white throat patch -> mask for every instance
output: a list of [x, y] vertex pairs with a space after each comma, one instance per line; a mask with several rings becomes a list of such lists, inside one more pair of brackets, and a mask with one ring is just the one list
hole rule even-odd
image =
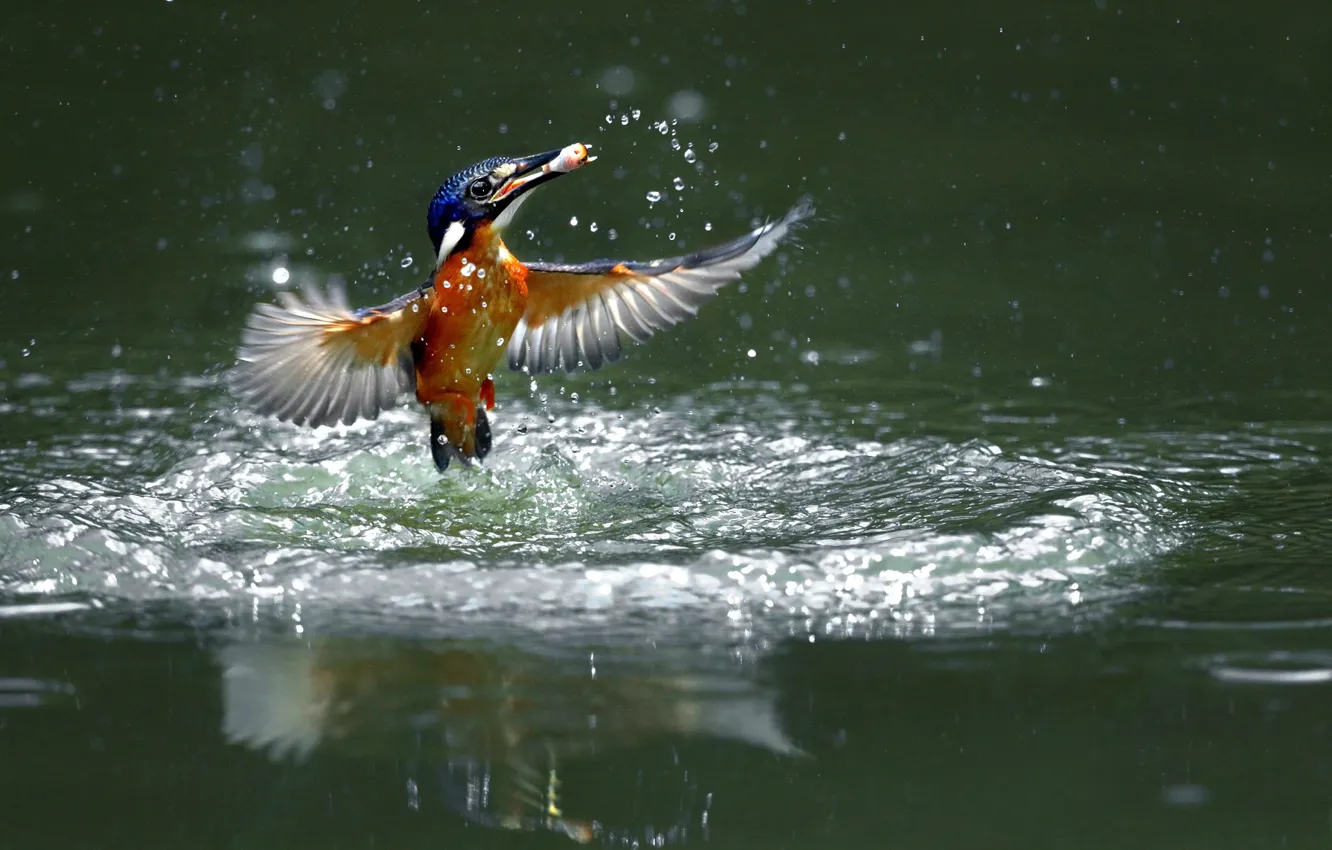
[[448, 226], [442, 237], [436, 265], [437, 269], [442, 265], [463, 237], [465, 233], [465, 227], [461, 222], [455, 221]]
[[529, 192], [516, 197], [495, 220], [493, 226], [498, 230], [502, 230], [507, 227], [514, 217], [518, 209], [531, 193]]

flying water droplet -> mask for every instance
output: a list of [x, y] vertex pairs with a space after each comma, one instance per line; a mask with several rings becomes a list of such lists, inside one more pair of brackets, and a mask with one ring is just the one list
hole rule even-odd
[[636, 109], [631, 110], [631, 114], [632, 118], [636, 121], [640, 119], [641, 113], [640, 109], [634, 108]]
[[622, 126], [626, 126], [630, 123], [630, 119], [627, 114], [621, 116], [620, 122]]
[[712, 223], [710, 222], [705, 222], [704, 226], [704, 230], [707, 231], [711, 231], [712, 229]]
[[526, 237], [530, 240], [534, 240], [536, 236], [534, 232], [530, 229], [526, 231]]
[[662, 194], [654, 189], [646, 194], [646, 198], [650, 204], [654, 204], [662, 200]]
[[486, 275], [486, 271], [482, 268], [478, 268], [476, 274], [478, 278], [484, 278]]
[[668, 240], [673, 241], [675, 241], [677, 234], [674, 232], [670, 232], [668, 235]]
[[576, 216], [572, 216], [569, 222], [570, 226], [576, 227], [578, 224], [578, 219]]
[[697, 159], [697, 155], [692, 147], [688, 147], [683, 154], [685, 160], [690, 163], [694, 163]]
[[672, 149], [677, 151], [681, 149], [681, 145], [678, 138], [671, 138], [671, 145]]
[[592, 222], [589, 227], [590, 231], [594, 233], [598, 231], [598, 225], [596, 222]]
[[408, 255], [400, 261], [400, 267], [405, 269], [406, 268], [410, 268], [413, 264], [414, 260], [412, 256]]
[[683, 178], [676, 176], [673, 181], [673, 186], [677, 191], [682, 190], [686, 187]]
[[708, 149], [709, 152], [713, 152], [717, 151], [719, 147], [719, 143], [715, 142], [710, 143]]
[[502, 347], [506, 341], [504, 337], [499, 337], [496, 343], [497, 347]]

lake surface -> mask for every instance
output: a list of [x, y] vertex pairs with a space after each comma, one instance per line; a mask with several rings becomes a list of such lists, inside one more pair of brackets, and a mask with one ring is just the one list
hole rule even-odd
[[[157, 4], [113, 11], [87, 2], [28, 8], [0, 26], [0, 103], [9, 117], [0, 186], [0, 847], [562, 847], [566, 846], [873, 847], [1325, 847], [1332, 839], [1332, 346], [1332, 114], [1332, 13], [1303, 5], [1175, 2], [1151, 7], [1098, 1], [1072, 6], [703, 3], [570, 9], [542, 4]], [[475, 160], [551, 149], [579, 140], [595, 145], [598, 162], [536, 193], [507, 236], [523, 259], [656, 258], [729, 238], [811, 194], [818, 220], [700, 313], [604, 370], [571, 377], [498, 374], [494, 453], [480, 469], [435, 473], [423, 413], [409, 404], [354, 426], [303, 430], [243, 410], [225, 388], [246, 314], [278, 288], [345, 280], [355, 304], [379, 304], [420, 284], [432, 260], [423, 214], [437, 183]]]

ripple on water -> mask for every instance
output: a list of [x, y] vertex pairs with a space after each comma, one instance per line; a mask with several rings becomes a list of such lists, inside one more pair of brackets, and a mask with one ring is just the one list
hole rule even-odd
[[[553, 424], [531, 402], [509, 402], [496, 414], [497, 452], [482, 471], [438, 477], [423, 446], [424, 424], [413, 410], [395, 410], [373, 423], [309, 431], [252, 418], [220, 402], [207, 423], [193, 424], [196, 412], [153, 395], [163, 432], [177, 431], [164, 462], [145, 465], [141, 405], [103, 410], [93, 475], [57, 463], [0, 495], [3, 591], [52, 603], [64, 599], [220, 599], [379, 607], [393, 616], [508, 612], [551, 619], [680, 608], [701, 609], [747, 627], [768, 624], [841, 632], [887, 629], [922, 631], [1007, 620], [1030, 612], [1053, 617], [1131, 589], [1128, 566], [1179, 547], [1194, 531], [1181, 506], [1216, 495], [1194, 474], [1202, 468], [1261, 462], [1262, 442], [1183, 434], [1119, 439], [1075, 438], [1020, 447], [912, 436], [875, 440], [845, 436], [837, 413], [780, 393], [735, 387], [677, 399], [658, 413], [561, 402]], [[1, 460], [9, 470], [41, 462], [11, 448]]]

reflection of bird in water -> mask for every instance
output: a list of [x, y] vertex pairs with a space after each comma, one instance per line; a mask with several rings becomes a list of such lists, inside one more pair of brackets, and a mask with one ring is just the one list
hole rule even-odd
[[732, 668], [703, 670], [672, 663], [662, 652], [646, 658], [592, 656], [587, 650], [535, 653], [478, 641], [409, 642], [386, 640], [329, 639], [310, 643], [284, 642], [234, 644], [222, 650], [224, 732], [230, 742], [267, 751], [274, 759], [305, 757], [322, 744], [341, 754], [407, 756], [440, 764], [432, 778], [440, 783], [444, 802], [472, 822], [505, 829], [552, 830], [584, 843], [605, 832], [595, 821], [567, 818], [560, 802], [559, 764], [563, 759], [594, 757], [609, 748], [637, 744], [658, 737], [729, 739], [788, 755], [799, 753], [780, 729], [771, 695]]

